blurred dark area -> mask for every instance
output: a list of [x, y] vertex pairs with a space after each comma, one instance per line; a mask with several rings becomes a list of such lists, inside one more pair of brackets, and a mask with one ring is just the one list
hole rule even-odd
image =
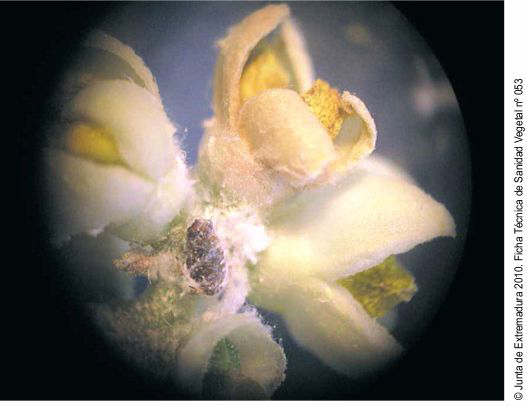
[[382, 399], [407, 399], [496, 400], [503, 399], [504, 347], [503, 288], [503, 225], [503, 143], [504, 13], [503, 2], [395, 2], [394, 4], [409, 20], [435, 53], [454, 89], [463, 115], [472, 163], [472, 203], [469, 229], [464, 252], [458, 271], [443, 305], [422, 340], [408, 355], [398, 368], [383, 378], [379, 393], [390, 394]]
[[[4, 375], [0, 389], [0, 399], [172, 399], [184, 397], [167, 383], [154, 382], [136, 372], [108, 347], [87, 320], [86, 311], [57, 270], [61, 265], [53, 255], [47, 242], [46, 226], [42, 220], [42, 202], [39, 178], [38, 151], [42, 144], [41, 128], [50, 110], [49, 100], [63, 68], [72, 56], [79, 41], [99, 19], [115, 6], [107, 3], [1, 3], [0, 8], [2, 37], [3, 121], [4, 148], [3, 199], [7, 206], [3, 213], [8, 225], [4, 232], [1, 306], [0, 351]], [[395, 2], [394, 6], [403, 13], [432, 48], [451, 82], [460, 104], [471, 149], [473, 194], [470, 227], [462, 262], [444, 304], [422, 339], [396, 367], [371, 381], [358, 385], [344, 378], [336, 379], [334, 388], [318, 395], [321, 399], [466, 400], [497, 400], [503, 398], [503, 127], [503, 2]], [[297, 393], [282, 391], [280, 397], [294, 399], [302, 396]]]
[[4, 288], [1, 296], [2, 322], [0, 343], [2, 363], [6, 378], [0, 387], [0, 399], [34, 400], [71, 399], [119, 399], [176, 398], [180, 395], [164, 387], [162, 383], [154, 384], [131, 368], [107, 346], [90, 323], [87, 311], [72, 289], [70, 281], [57, 271], [63, 266], [48, 243], [40, 178], [39, 151], [43, 144], [42, 129], [53, 107], [50, 102], [63, 70], [70, 62], [81, 40], [114, 5], [107, 3], [39, 3], [0, 3], [2, 34], [3, 116], [9, 125], [4, 134], [9, 141], [3, 152], [6, 158], [4, 172], [8, 184], [4, 189], [8, 208], [4, 213], [9, 223], [5, 248], [3, 283]]

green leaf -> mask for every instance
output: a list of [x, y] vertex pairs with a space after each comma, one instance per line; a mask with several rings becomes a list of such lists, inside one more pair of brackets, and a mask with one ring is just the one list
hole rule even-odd
[[235, 344], [226, 337], [222, 338], [224, 339], [219, 340], [214, 349], [208, 364], [208, 372], [216, 372], [226, 374], [233, 374], [239, 372], [241, 367], [239, 351]]
[[390, 256], [383, 262], [376, 266], [361, 272], [342, 279], [337, 282], [341, 285], [344, 286], [372, 317], [376, 318], [381, 317], [398, 304], [403, 301], [408, 302], [413, 296], [417, 290], [415, 283], [414, 277], [396, 260], [395, 256]]
[[204, 374], [202, 383], [203, 389], [202, 397], [212, 399], [227, 399], [231, 397], [234, 383], [239, 377], [241, 365], [239, 351], [237, 347], [226, 336], [223, 339], [219, 340], [215, 346], [209, 361], [207, 372]]

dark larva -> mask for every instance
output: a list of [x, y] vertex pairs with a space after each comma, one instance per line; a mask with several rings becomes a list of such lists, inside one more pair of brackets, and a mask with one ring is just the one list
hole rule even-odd
[[186, 266], [190, 276], [199, 286], [199, 288], [205, 295], [213, 295], [219, 293], [226, 275], [226, 268], [225, 264], [224, 253], [220, 246], [218, 238], [214, 230], [213, 223], [209, 220], [197, 218], [187, 230], [186, 251]]

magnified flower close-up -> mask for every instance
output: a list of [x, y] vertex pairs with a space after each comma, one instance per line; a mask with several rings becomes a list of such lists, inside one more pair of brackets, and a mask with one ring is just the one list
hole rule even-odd
[[[224, 30], [224, 35], [216, 43], [214, 75], [200, 79], [211, 86], [211, 117], [203, 116], [202, 134], [187, 134], [173, 108], [167, 109], [164, 91], [141, 56], [122, 39], [97, 29], [87, 36], [75, 61], [66, 72], [57, 96], [56, 111], [43, 155], [52, 239], [57, 249], [72, 252], [89, 240], [103, 246], [110, 270], [101, 284], [118, 284], [120, 295], [86, 304], [104, 336], [132, 365], [157, 379], [169, 381], [192, 397], [202, 399], [269, 399], [282, 386], [290, 369], [281, 334], [276, 335], [275, 320], [280, 320], [292, 342], [338, 374], [353, 380], [369, 377], [397, 363], [405, 352], [405, 346], [392, 331], [397, 319], [397, 309], [420, 292], [420, 280], [399, 256], [416, 248], [424, 253], [433, 239], [459, 239], [450, 206], [437, 200], [403, 166], [400, 157], [378, 152], [379, 144], [399, 142], [397, 132], [380, 131], [358, 88], [339, 89], [330, 76], [317, 76], [317, 61], [309, 55], [310, 44], [287, 4], [274, 4], [259, 8]], [[188, 135], [199, 138], [196, 163], [191, 163], [185, 145]], [[375, 41], [354, 25], [347, 31], [351, 38]], [[192, 97], [204, 105], [208, 100], [196, 93]]]

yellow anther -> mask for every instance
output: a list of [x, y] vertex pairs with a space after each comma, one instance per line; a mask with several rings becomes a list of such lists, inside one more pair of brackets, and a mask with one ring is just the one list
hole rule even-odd
[[287, 88], [290, 83], [290, 76], [273, 49], [268, 46], [248, 62], [242, 74], [240, 81], [240, 97], [242, 103], [249, 98], [263, 91], [273, 88]]
[[108, 164], [114, 164], [122, 162], [115, 140], [103, 130], [83, 123], [75, 125], [66, 135], [65, 140], [65, 147], [67, 151], [73, 154], [96, 161]]
[[339, 93], [336, 89], [330, 87], [328, 83], [318, 78], [311, 89], [310, 89], [302, 95], [303, 99], [326, 129], [333, 140], [337, 137], [340, 131], [345, 115], [341, 108], [341, 101]]

